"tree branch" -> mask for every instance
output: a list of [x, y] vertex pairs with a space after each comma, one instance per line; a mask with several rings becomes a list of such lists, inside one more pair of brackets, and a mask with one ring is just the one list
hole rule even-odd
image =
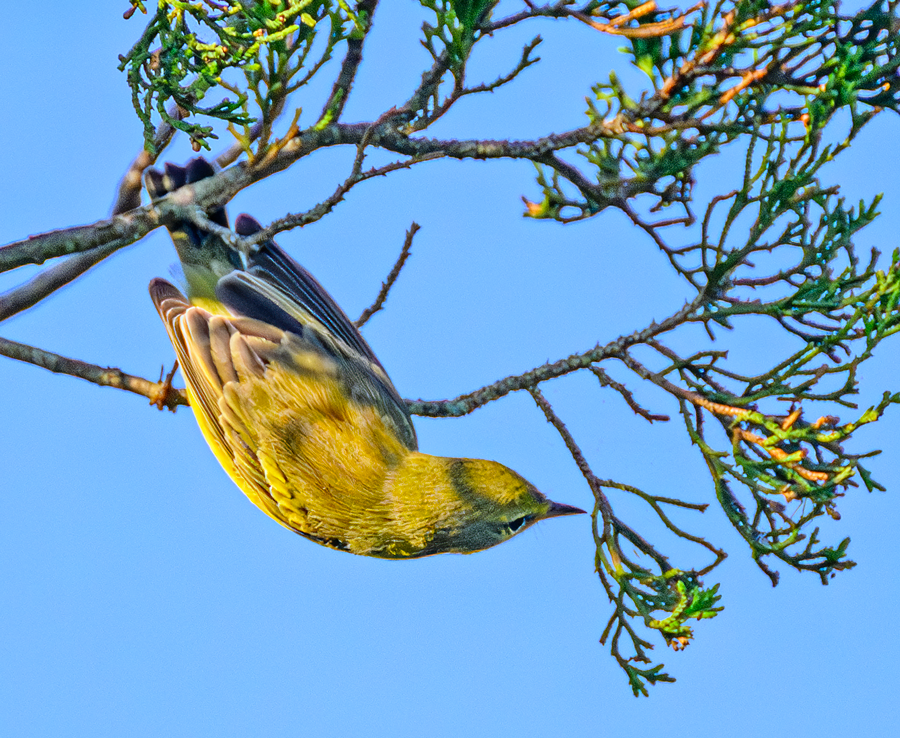
[[220, 172], [215, 176], [181, 188], [174, 193], [155, 202], [92, 224], [51, 231], [0, 247], [0, 273], [28, 264], [41, 264], [49, 259], [90, 250], [117, 241], [122, 247], [138, 240], [159, 226], [191, 218], [197, 208], [207, 210], [226, 203], [239, 191], [254, 181], [246, 167], [240, 164]]
[[121, 389], [147, 398], [161, 409], [165, 407], [174, 412], [179, 405], [188, 405], [186, 393], [182, 390], [172, 388], [170, 382], [171, 374], [168, 379], [155, 382], [128, 374], [117, 368], [102, 367], [66, 357], [24, 344], [0, 338], [0, 354], [21, 361], [39, 366], [53, 372], [80, 378], [98, 385]]
[[114, 241], [105, 245], [68, 257], [62, 262], [44, 270], [28, 282], [1, 295], [0, 296], [0, 322], [33, 306], [63, 286], [69, 283], [116, 251], [129, 243], [125, 241]]
[[605, 359], [620, 357], [629, 347], [643, 343], [682, 324], [689, 316], [703, 304], [705, 298], [702, 292], [697, 298], [660, 323], [653, 322], [645, 328], [626, 336], [622, 336], [604, 345], [599, 345], [588, 351], [546, 364], [519, 375], [511, 376], [454, 399], [441, 401], [407, 400], [408, 409], [412, 414], [429, 417], [456, 417], [465, 415], [482, 406], [512, 392], [535, 388], [542, 382], [586, 368]]

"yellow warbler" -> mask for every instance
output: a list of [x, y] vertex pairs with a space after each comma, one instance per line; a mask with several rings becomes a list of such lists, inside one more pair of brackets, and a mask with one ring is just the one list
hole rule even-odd
[[[551, 501], [515, 472], [495, 461], [434, 456], [418, 453], [414, 427], [404, 403], [377, 358], [350, 320], [317, 281], [273, 242], [264, 242], [246, 256], [229, 246], [222, 238], [186, 222], [171, 229], [187, 282], [187, 297], [161, 278], [150, 282], [150, 293], [176, 351], [191, 404], [203, 435], [227, 473], [255, 505], [282, 525], [317, 543], [356, 554], [388, 558], [410, 558], [448, 552], [468, 553], [492, 547], [544, 518], [581, 513], [580, 509]], [[145, 182], [154, 199], [212, 174], [212, 166], [197, 158], [184, 168], [167, 165], [166, 174], [149, 170]], [[252, 218], [240, 215], [234, 228], [239, 235], [250, 235], [261, 228]], [[209, 213], [210, 220], [227, 228], [224, 209]]]

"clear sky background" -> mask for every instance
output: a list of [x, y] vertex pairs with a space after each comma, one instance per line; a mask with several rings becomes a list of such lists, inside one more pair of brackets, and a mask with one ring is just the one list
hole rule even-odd
[[[654, 649], [678, 683], [651, 688], [651, 699], [634, 699], [622, 672], [597, 642], [611, 610], [593, 567], [594, 551], [588, 516], [549, 521], [488, 552], [397, 563], [353, 556], [315, 546], [273, 523], [240, 494], [208, 451], [190, 412], [160, 413], [138, 398], [2, 358], [0, 372], [0, 736], [392, 736], [709, 735], [879, 736], [895, 731], [898, 592], [895, 543], [900, 525], [900, 411], [859, 434], [859, 446], [885, 448], [870, 466], [887, 494], [852, 489], [839, 505], [844, 520], [823, 526], [834, 541], [849, 534], [857, 567], [823, 587], [815, 575], [786, 572], [774, 591], [720, 511], [678, 518], [732, 553], [706, 582], [722, 581], [723, 614], [696, 627], [697, 638], [684, 653]], [[386, 307], [364, 330], [403, 396], [442, 399], [608, 340], [670, 314], [689, 295], [645, 237], [612, 212], [570, 227], [522, 219], [520, 194], [539, 199], [530, 164], [445, 161], [358, 186], [330, 217], [278, 240], [323, 282], [352, 317], [370, 303], [397, 255], [411, 221], [422, 224], [410, 260]], [[124, 21], [125, 0], [97, 1], [52, 8], [15, 2], [5, 9], [0, 78], [2, 160], [0, 242], [107, 216], [117, 182], [140, 147], [142, 133], [116, 60], [138, 37], [145, 17]], [[152, 276], [167, 276], [176, 257], [166, 234], [161, 230], [114, 256], [52, 299], [0, 327], [0, 335], [153, 378], [174, 355], [146, 291]], [[636, 79], [615, 49], [621, 42], [579, 26], [549, 23], [529, 24], [483, 45], [473, 61], [472, 78], [492, 79], [515, 64], [522, 43], [541, 32], [544, 62], [495, 95], [465, 100], [429, 135], [527, 138], [584, 125], [584, 95], [615, 66], [626, 80]], [[713, 502], [709, 473], [677, 423], [650, 425], [633, 416], [618, 396], [579, 374], [545, 387], [599, 474], [660, 493]], [[416, 420], [424, 452], [496, 459], [518, 470], [555, 500], [590, 508], [593, 500], [557, 435], [527, 395], [513, 395], [458, 420]], [[407, 98], [428, 60], [416, 34], [424, 15], [414, 1], [382, 2], [345, 120], [368, 120]], [[852, 201], [884, 191], [883, 215], [857, 242], [889, 253], [898, 245], [897, 118], [885, 113], [825, 175]], [[251, 213], [264, 222], [322, 201], [349, 172], [352, 150], [323, 151], [239, 195], [229, 211]], [[861, 406], [900, 386], [897, 338], [860, 371]], [[739, 152], [701, 166], [698, 177], [707, 193], [729, 190], [740, 175]], [[722, 343], [748, 356], [780, 348], [762, 326], [752, 325]], [[613, 505], [638, 530], [656, 530], [646, 510], [613, 494]], [[639, 387], [640, 396], [658, 413], [675, 410], [662, 394]], [[324, 99], [321, 85], [297, 102], [314, 115]], [[166, 155], [181, 164], [193, 154], [181, 139]], [[36, 271], [24, 268], [0, 281], [5, 290]], [[699, 553], [684, 566], [707, 563]]]

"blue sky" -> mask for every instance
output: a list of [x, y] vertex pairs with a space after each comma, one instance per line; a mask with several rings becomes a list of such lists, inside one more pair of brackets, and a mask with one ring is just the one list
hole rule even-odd
[[[732, 553], [708, 581], [722, 581], [723, 614], [696, 627], [697, 639], [684, 653], [654, 650], [679, 682], [652, 688], [650, 700], [634, 700], [622, 673], [597, 642], [611, 610], [593, 569], [593, 544], [587, 515], [549, 521], [488, 552], [397, 563], [356, 557], [320, 548], [277, 526], [245, 500], [210, 455], [189, 412], [159, 413], [139, 398], [4, 359], [0, 362], [3, 492], [0, 552], [0, 735], [24, 736], [420, 735], [621, 735], [634, 730], [669, 735], [755, 735], [772, 730], [795, 736], [887, 735], [895, 689], [897, 584], [892, 564], [899, 519], [900, 412], [860, 434], [860, 445], [885, 449], [870, 465], [888, 493], [852, 491], [841, 502], [842, 522], [824, 526], [835, 541], [848, 534], [857, 568], [822, 588], [817, 577], [784, 571], [777, 589], [760, 573], [720, 511], [679, 519]], [[386, 310], [366, 325], [365, 334], [405, 397], [446, 398], [612, 338], [673, 312], [688, 294], [650, 244], [614, 213], [568, 227], [522, 219], [520, 194], [538, 200], [531, 167], [522, 163], [434, 162], [357, 187], [329, 218], [278, 239], [355, 316], [372, 301], [413, 219], [423, 226]], [[36, 13], [22, 2], [6, 10], [0, 81], [4, 175], [0, 184], [0, 243], [106, 216], [119, 178], [140, 147], [141, 133], [117, 59], [139, 34], [143, 17], [121, 20], [127, 2], [80, 3], [81, 13]], [[154, 378], [173, 353], [145, 289], [153, 276], [167, 276], [176, 257], [165, 233], [159, 231], [116, 255], [34, 310], [4, 323], [0, 335]], [[520, 45], [540, 31], [544, 61], [506, 91], [464, 101], [429, 135], [526, 138], [583, 125], [584, 97], [614, 64], [631, 80], [616, 41], [581, 27], [536, 23], [493, 41], [474, 60], [472, 74], [491, 79], [515, 62]], [[709, 474], [675, 423], [649, 426], [588, 376], [572, 376], [545, 387], [598, 473], [657, 493], [710, 502]], [[424, 452], [496, 459], [516, 469], [554, 499], [589, 508], [593, 500], [559, 439], [527, 396], [513, 395], [459, 420], [416, 420]], [[383, 3], [345, 120], [369, 120], [406, 98], [426, 62], [415, 31], [423, 19], [416, 2]], [[897, 246], [896, 119], [885, 113], [827, 173], [851, 202], [884, 191], [883, 215], [857, 242], [889, 252]], [[323, 151], [238, 196], [229, 211], [251, 213], [264, 222], [322, 201], [349, 172], [353, 151]], [[862, 406], [899, 387], [897, 339], [860, 372]], [[730, 189], [740, 157], [725, 155], [699, 172], [711, 191]], [[722, 342], [750, 356], [769, 344], [762, 326]], [[632, 500], [612, 496], [613, 504], [634, 527], [653, 533], [653, 523]], [[194, 154], [182, 139], [166, 157], [180, 163]], [[656, 411], [674, 411], [660, 394], [641, 389]], [[321, 87], [299, 103], [313, 113], [321, 108]], [[35, 272], [25, 268], [0, 280], [5, 290]]]

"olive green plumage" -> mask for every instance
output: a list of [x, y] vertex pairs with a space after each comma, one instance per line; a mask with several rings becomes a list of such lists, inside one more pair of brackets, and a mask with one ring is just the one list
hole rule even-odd
[[[318, 282], [271, 241], [247, 255], [238, 254], [219, 237], [186, 223], [171, 229], [187, 280], [188, 297], [164, 280], [153, 279], [149, 290], [178, 356], [190, 402], [204, 437], [228, 474], [255, 505], [286, 527], [320, 544], [358, 554], [388, 558], [408, 558], [448, 552], [468, 553], [484, 549], [508, 539], [542, 518], [584, 512], [549, 500], [515, 472], [494, 461], [438, 457], [420, 453], [407, 408], [372, 351], [357, 329]], [[147, 175], [148, 190], [154, 198], [213, 173], [208, 163], [198, 158], [185, 169], [168, 166], [165, 175], [151, 170]], [[235, 230], [245, 236], [260, 229], [258, 223], [241, 215]], [[209, 218], [227, 228], [224, 211], [215, 211]]]

